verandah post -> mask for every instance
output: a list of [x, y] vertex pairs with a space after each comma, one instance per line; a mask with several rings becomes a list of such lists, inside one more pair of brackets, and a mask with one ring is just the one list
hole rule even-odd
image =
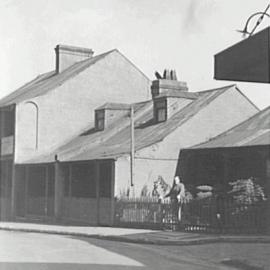
[[134, 192], [134, 156], [135, 152], [134, 135], [134, 110], [133, 105], [131, 105], [130, 110], [130, 145], [130, 183], [132, 191]]
[[10, 216], [11, 220], [15, 220], [16, 216], [16, 194], [17, 186], [16, 171], [16, 167], [14, 163], [13, 162], [12, 167], [11, 176], [12, 174], [11, 181], [11, 214]]
[[63, 175], [61, 170], [61, 166], [59, 160], [57, 160], [57, 155], [55, 158], [55, 184], [54, 203], [54, 213], [56, 221], [58, 221], [61, 219], [62, 215], [62, 205], [63, 193], [64, 185], [63, 180], [64, 182]]

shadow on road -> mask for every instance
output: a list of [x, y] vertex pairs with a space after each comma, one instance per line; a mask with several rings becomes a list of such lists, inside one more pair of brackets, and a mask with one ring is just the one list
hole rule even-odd
[[[111, 252], [117, 253], [139, 262], [144, 265], [145, 269], [161, 270], [166, 269], [175, 269], [179, 270], [183, 269], [194, 270], [216, 270], [217, 268], [217, 264], [213, 264], [210, 262], [205, 263], [198, 259], [194, 258], [189, 258], [186, 256], [177, 255], [172, 252], [171, 253], [171, 249], [181, 249], [181, 247], [169, 246], [168, 245], [166, 249], [164, 246], [151, 245], [147, 245], [131, 243], [117, 242], [113, 241], [101, 240], [86, 238], [74, 238], [80, 240], [85, 241], [90, 244], [103, 248]], [[218, 269], [223, 270], [229, 268], [219, 265]]]

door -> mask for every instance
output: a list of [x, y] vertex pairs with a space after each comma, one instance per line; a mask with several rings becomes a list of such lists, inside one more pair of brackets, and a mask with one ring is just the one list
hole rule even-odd
[[113, 223], [113, 218], [114, 210], [113, 212], [114, 192], [114, 162], [112, 161], [103, 161], [99, 163], [99, 176], [98, 195], [99, 193], [98, 200], [98, 220], [100, 225], [112, 225]]

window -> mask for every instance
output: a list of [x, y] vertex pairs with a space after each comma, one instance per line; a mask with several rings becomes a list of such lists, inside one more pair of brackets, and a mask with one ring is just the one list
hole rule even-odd
[[7, 137], [13, 135], [14, 135], [14, 120], [15, 116], [14, 114], [14, 110], [8, 110], [6, 111], [1, 111], [0, 114], [0, 121], [1, 133], [1, 137]]
[[155, 106], [154, 104], [155, 110], [154, 108], [155, 112], [155, 119], [157, 122], [161, 122], [166, 121], [167, 117], [167, 107], [166, 100], [158, 100], [160, 101], [155, 101]]
[[96, 130], [104, 130], [104, 128], [105, 114], [104, 110], [99, 110], [101, 111], [96, 111], [95, 114], [95, 124]]

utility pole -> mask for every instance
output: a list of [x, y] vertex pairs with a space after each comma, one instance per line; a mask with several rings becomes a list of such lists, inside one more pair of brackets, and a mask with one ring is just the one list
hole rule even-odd
[[130, 179], [130, 184], [133, 189], [134, 186], [134, 157], [135, 153], [134, 140], [134, 110], [133, 105], [131, 105], [130, 110], [130, 133], [131, 137], [130, 146]]

